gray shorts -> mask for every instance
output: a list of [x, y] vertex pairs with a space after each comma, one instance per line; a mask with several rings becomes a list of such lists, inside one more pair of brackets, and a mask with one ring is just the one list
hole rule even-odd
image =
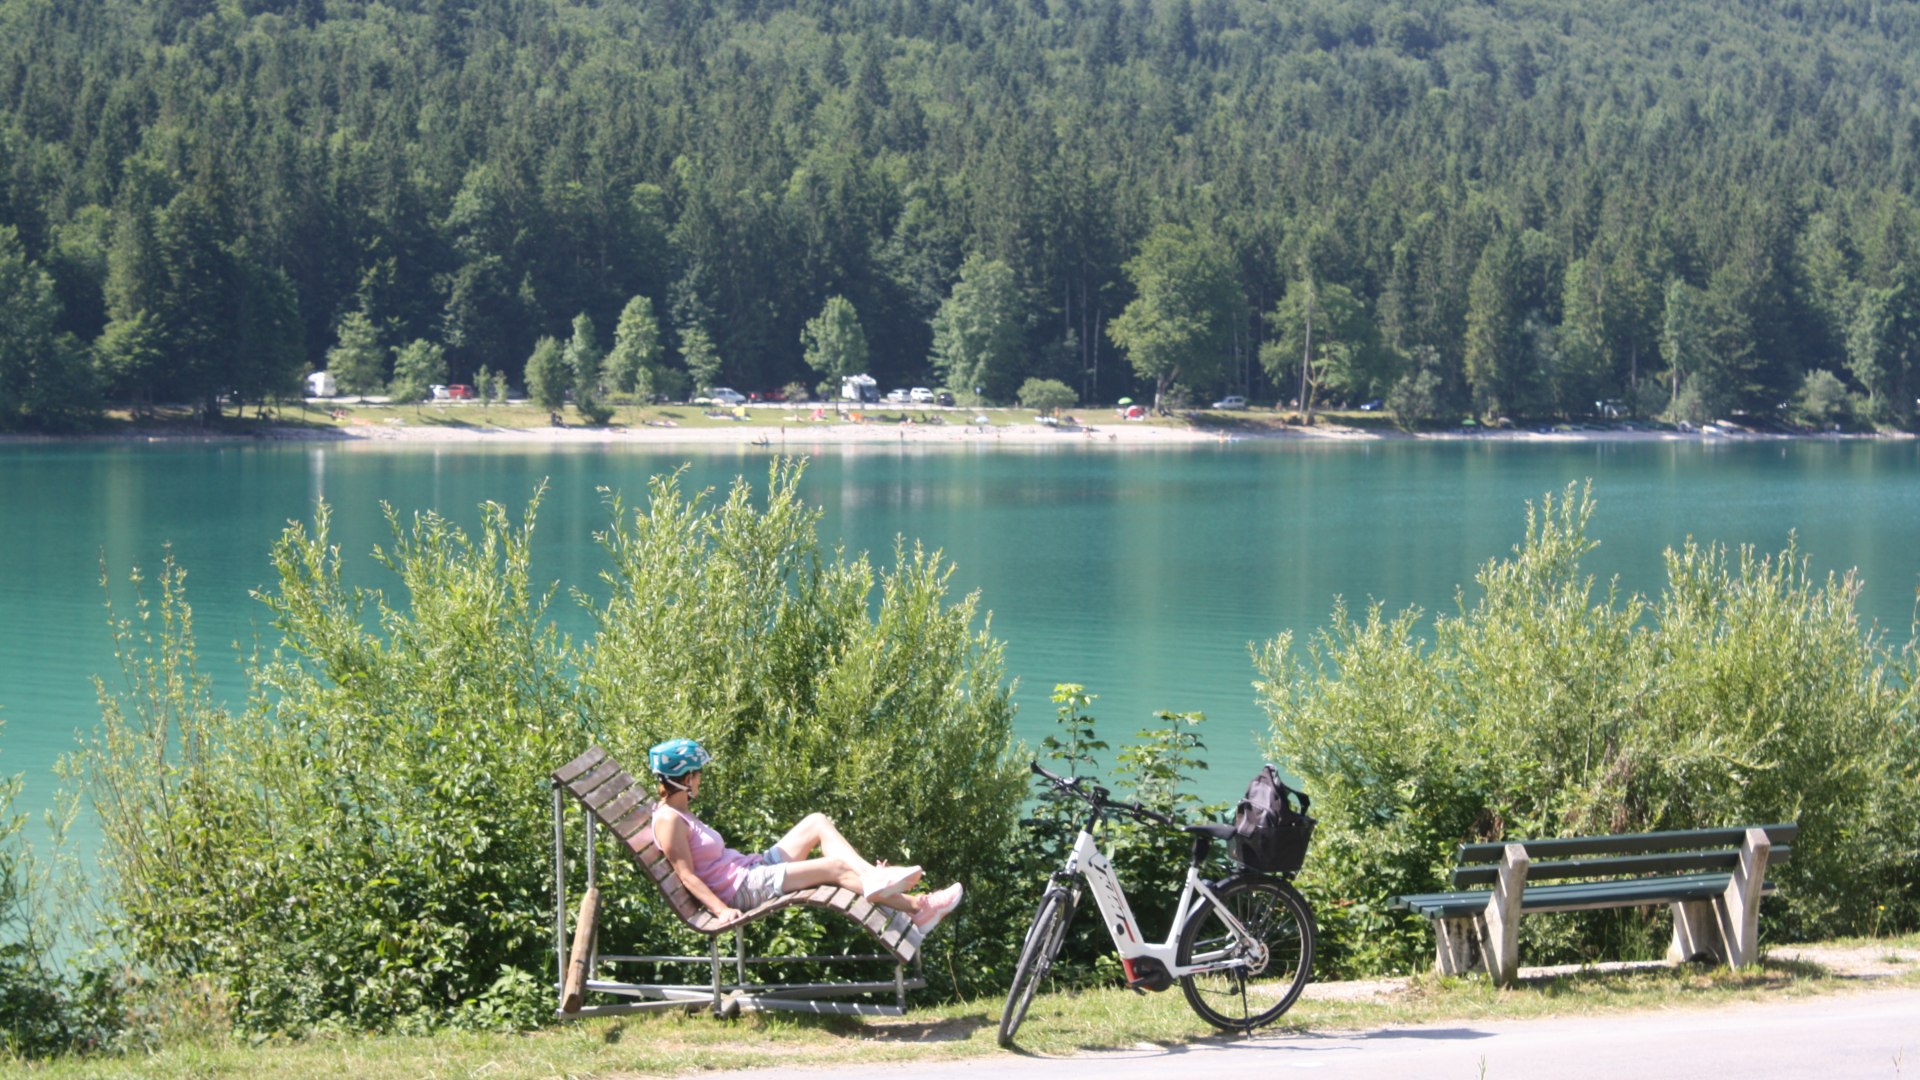
[[775, 899], [785, 891], [784, 885], [786, 873], [785, 856], [776, 845], [755, 857], [756, 861], [749, 867], [732, 900], [732, 906], [743, 912]]

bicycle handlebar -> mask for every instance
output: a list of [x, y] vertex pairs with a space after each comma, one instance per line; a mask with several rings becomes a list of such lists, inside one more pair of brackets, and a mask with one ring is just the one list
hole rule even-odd
[[1137, 818], [1170, 827], [1180, 827], [1181, 822], [1137, 803], [1113, 799], [1109, 790], [1099, 785], [1084, 783], [1085, 778], [1059, 776], [1033, 761], [1030, 765], [1031, 772], [1048, 780], [1057, 789], [1087, 802], [1097, 810], [1118, 809]]

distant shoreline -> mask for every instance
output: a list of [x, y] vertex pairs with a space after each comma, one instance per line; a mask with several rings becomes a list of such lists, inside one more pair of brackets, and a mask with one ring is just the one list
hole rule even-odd
[[903, 446], [930, 447], [1036, 446], [1183, 447], [1230, 443], [1296, 443], [1314, 445], [1381, 442], [1620, 443], [1731, 443], [1750, 442], [1900, 440], [1915, 438], [1908, 434], [1796, 433], [1603, 429], [1541, 431], [1521, 429], [1408, 433], [1392, 429], [1352, 427], [1333, 422], [1304, 427], [1214, 428], [1081, 416], [1082, 422], [1050, 425], [1034, 422], [975, 424], [945, 420], [938, 423], [801, 419], [778, 424], [760, 416], [756, 422], [675, 425], [663, 423], [523, 427], [413, 422], [398, 416], [363, 417], [333, 426], [262, 423], [248, 430], [202, 431], [179, 425], [67, 435], [0, 435], [0, 445], [27, 443], [101, 443], [295, 442], [355, 445], [634, 446], [646, 447], [719, 446], [806, 450], [818, 448]]

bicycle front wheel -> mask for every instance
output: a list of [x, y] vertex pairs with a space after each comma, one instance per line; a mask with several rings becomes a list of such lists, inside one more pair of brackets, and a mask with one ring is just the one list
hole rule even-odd
[[1044, 981], [1063, 942], [1073, 911], [1074, 899], [1067, 889], [1056, 885], [1045, 893], [1026, 937], [1016, 965], [1013, 981], [999, 1027], [998, 1041], [1002, 1047], [1009, 1046], [1022, 1022], [1040, 983]]
[[1216, 971], [1195, 973], [1181, 978], [1183, 991], [1193, 1012], [1211, 1024], [1227, 1031], [1247, 1031], [1274, 1021], [1295, 1002], [1310, 976], [1314, 947], [1314, 921], [1305, 901], [1290, 884], [1271, 878], [1241, 878], [1215, 890], [1221, 904], [1250, 933], [1252, 941], [1241, 941], [1222, 917], [1221, 907], [1210, 903], [1194, 913], [1183, 930], [1176, 955], [1179, 965], [1238, 962]]

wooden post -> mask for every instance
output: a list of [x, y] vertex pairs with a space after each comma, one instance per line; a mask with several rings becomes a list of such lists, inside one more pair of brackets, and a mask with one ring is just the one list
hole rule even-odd
[[575, 931], [563, 992], [561, 1007], [563, 1013], [577, 1012], [582, 1004], [585, 983], [591, 964], [599, 895], [598, 887], [589, 887], [583, 898]]
[[1771, 848], [1770, 838], [1762, 828], [1749, 828], [1746, 833], [1739, 860], [1726, 890], [1715, 905], [1720, 918], [1722, 936], [1726, 943], [1726, 958], [1730, 967], [1737, 970], [1755, 963], [1758, 958], [1758, 935], [1757, 920]]
[[1436, 935], [1436, 962], [1439, 973], [1444, 976], [1458, 976], [1466, 974], [1473, 966], [1473, 920], [1469, 918], [1443, 918], [1434, 920]]
[[1497, 987], [1511, 986], [1517, 974], [1518, 958], [1517, 930], [1521, 911], [1521, 902], [1530, 861], [1524, 845], [1516, 843], [1505, 844], [1497, 884], [1482, 916], [1486, 932], [1483, 942], [1482, 953], [1489, 973]]

